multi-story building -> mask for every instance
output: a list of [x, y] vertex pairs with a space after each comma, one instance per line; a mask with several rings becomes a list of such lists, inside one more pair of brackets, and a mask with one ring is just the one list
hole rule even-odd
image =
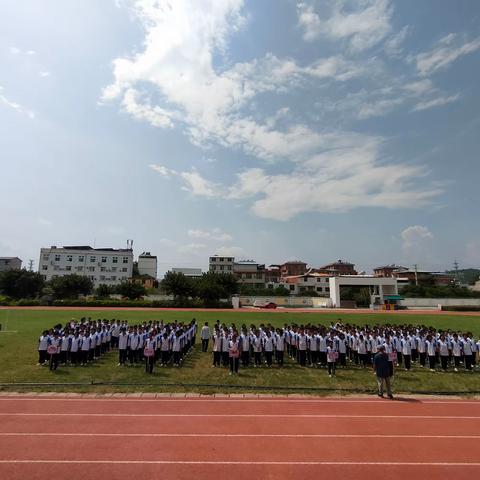
[[174, 273], [181, 273], [187, 277], [192, 278], [198, 278], [202, 277], [202, 272], [201, 268], [183, 267], [177, 268], [175, 267], [170, 270]]
[[265, 282], [269, 288], [273, 288], [278, 285], [281, 279], [281, 272], [280, 265], [269, 265], [265, 270]]
[[253, 289], [261, 289], [265, 288], [265, 264], [259, 264], [252, 260], [243, 260], [235, 262], [234, 267], [234, 274], [236, 277], [240, 286], [244, 285]]
[[216, 273], [234, 273], [234, 265], [235, 261], [234, 257], [213, 255], [209, 259], [209, 271]]
[[281, 277], [296, 276], [305, 274], [307, 270], [307, 263], [300, 261], [288, 261], [281, 265], [280, 266]]
[[143, 252], [138, 258], [138, 268], [139, 274], [143, 276], [147, 275], [155, 279], [157, 278], [157, 256], [152, 256], [150, 252]]
[[432, 286], [447, 286], [455, 283], [455, 276], [452, 274], [448, 274], [440, 272], [434, 272], [415, 269], [402, 268], [393, 272], [393, 277], [397, 279], [399, 286], [413, 285]]
[[389, 265], [387, 265], [374, 268], [374, 275], [375, 277], [379, 277], [390, 278], [394, 276], [394, 273], [400, 270], [405, 270], [405, 267], [400, 266], [393, 264]]
[[315, 292], [316, 295], [328, 297], [330, 294], [330, 288], [329, 281], [330, 275], [327, 274], [313, 273], [308, 272], [303, 275], [290, 276], [282, 278], [281, 284], [290, 291], [291, 295], [304, 295], [308, 296], [309, 293]]
[[9, 270], [20, 270], [22, 265], [22, 261], [20, 258], [16, 257], [0, 257], [0, 272], [1, 272]]
[[323, 273], [328, 274], [332, 276], [345, 275], [357, 275], [357, 271], [354, 268], [354, 264], [340, 260], [323, 266], [314, 270], [318, 273]]
[[101, 248], [93, 248], [89, 246], [69, 246], [59, 247], [53, 246], [49, 248], [42, 248], [40, 252], [39, 271], [43, 278], [47, 281], [60, 276], [75, 274], [82, 276], [86, 276], [92, 280], [95, 288], [101, 284], [116, 285], [132, 277], [133, 261], [133, 250], [129, 248], [125, 249]]

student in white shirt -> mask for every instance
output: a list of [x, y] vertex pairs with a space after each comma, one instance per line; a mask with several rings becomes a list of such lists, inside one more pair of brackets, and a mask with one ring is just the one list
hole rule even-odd
[[221, 363], [222, 339], [222, 337], [219, 329], [217, 327], [213, 336], [213, 363], [212, 367], [219, 367]]
[[446, 336], [442, 334], [439, 339], [437, 344], [440, 357], [441, 365], [443, 371], [447, 371], [449, 356], [449, 346], [448, 342], [445, 337]]
[[229, 375], [238, 374], [239, 362], [240, 353], [241, 349], [241, 343], [238, 338], [235, 332], [232, 335], [232, 339], [228, 342], [228, 346], [229, 360], [230, 370]]
[[70, 361], [72, 365], [77, 366], [79, 359], [79, 350], [81, 346], [81, 338], [80, 338], [78, 330], [77, 330], [73, 336], [71, 340], [70, 349]]
[[81, 342], [82, 340], [81, 349], [81, 364], [82, 366], [86, 366], [89, 360], [90, 345], [90, 341], [91, 341], [90, 337], [86, 332], [82, 337]]
[[327, 359], [328, 373], [330, 377], [335, 374], [336, 361], [337, 357], [337, 352], [331, 340], [329, 340], [327, 344]]
[[53, 336], [49, 340], [49, 346], [55, 347], [56, 349], [56, 353], [51, 353], [50, 356], [50, 370], [56, 370], [58, 367], [60, 351], [62, 341], [57, 332], [55, 332]]
[[37, 365], [43, 365], [47, 362], [47, 358], [48, 336], [48, 331], [44, 330], [38, 341], [38, 350], [39, 356]]
[[285, 339], [285, 334], [283, 330], [283, 329], [278, 328], [276, 332], [275, 339], [275, 353], [277, 365], [280, 367], [283, 367], [284, 361]]
[[429, 333], [425, 342], [427, 353], [429, 360], [429, 366], [431, 371], [435, 371], [436, 357], [437, 348], [436, 347], [436, 341]]
[[458, 372], [458, 368], [460, 364], [461, 358], [463, 354], [463, 342], [459, 339], [458, 334], [454, 333], [453, 336], [451, 343], [452, 351], [454, 362], [454, 371]]
[[468, 370], [472, 370], [472, 347], [471, 343], [470, 338], [468, 338], [467, 334], [464, 334], [463, 339], [463, 348], [464, 354], [465, 368]]
[[401, 340], [402, 349], [402, 353], [404, 362], [404, 366], [406, 371], [409, 371], [411, 367], [411, 356], [412, 354], [411, 343], [410, 339], [407, 337]]
[[119, 357], [118, 366], [126, 366], [127, 355], [128, 339], [129, 339], [128, 334], [125, 327], [121, 327], [118, 335], [116, 338], [115, 343], [119, 350]]
[[154, 332], [151, 332], [144, 345], [145, 369], [146, 373], [152, 374], [155, 361], [155, 357], [156, 343]]
[[254, 357], [254, 367], [257, 367], [261, 366], [261, 359], [263, 347], [263, 344], [262, 339], [258, 330], [256, 330], [253, 339], [252, 338]]
[[201, 330], [202, 351], [203, 352], [207, 352], [208, 348], [208, 345], [210, 337], [210, 330], [208, 324], [208, 322], [205, 322], [205, 323]]
[[272, 366], [273, 355], [274, 345], [274, 340], [271, 334], [270, 330], [268, 330], [265, 337], [263, 342], [263, 346], [265, 354], [265, 360], [268, 367]]
[[171, 344], [171, 340], [169, 337], [167, 332], [164, 332], [163, 336], [161, 337], [160, 344], [160, 355], [161, 367], [167, 366], [170, 360]]
[[249, 366], [250, 362], [250, 350], [251, 344], [250, 346], [251, 341], [250, 336], [247, 332], [246, 328], [244, 328], [239, 338], [239, 340], [241, 344], [241, 353], [242, 365], [245, 369]]

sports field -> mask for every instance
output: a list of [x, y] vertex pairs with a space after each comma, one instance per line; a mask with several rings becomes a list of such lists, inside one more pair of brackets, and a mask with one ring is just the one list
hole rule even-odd
[[[288, 359], [283, 369], [273, 368], [241, 369], [239, 377], [229, 377], [224, 368], [211, 368], [212, 356], [210, 352], [201, 353], [198, 343], [181, 368], [155, 368], [153, 375], [146, 375], [143, 368], [117, 368], [117, 352], [110, 352], [97, 363], [87, 367], [61, 367], [53, 373], [44, 367], [37, 366], [37, 340], [41, 331], [74, 318], [86, 317], [128, 320], [130, 324], [137, 322], [156, 319], [189, 321], [195, 317], [200, 324], [208, 320], [212, 326], [217, 319], [228, 324], [233, 322], [238, 325], [268, 323], [278, 326], [293, 322], [298, 323], [327, 324], [340, 318], [344, 321], [357, 324], [404, 323], [431, 325], [445, 329], [449, 328], [473, 332], [477, 337], [480, 333], [480, 316], [448, 315], [408, 315], [331, 312], [305, 313], [252, 311], [248, 313], [230, 311], [226, 312], [206, 311], [149, 311], [101, 310], [95, 311], [33, 310], [5, 309], [0, 311], [0, 322], [3, 327], [0, 336], [0, 383], [46, 383], [51, 384], [29, 389], [104, 393], [113, 392], [168, 392], [231, 393], [248, 392], [263, 393], [253, 387], [280, 393], [313, 393], [317, 394], [361, 392], [374, 391], [375, 384], [372, 372], [359, 367], [349, 366], [346, 370], [339, 369], [335, 378], [329, 378], [324, 369], [303, 368]], [[463, 393], [480, 392], [480, 372], [432, 372], [415, 366], [409, 373], [399, 369], [395, 374], [394, 391], [408, 393], [431, 392]], [[8, 387], [4, 385], [0, 388], [11, 390], [18, 389], [15, 385]], [[293, 390], [283, 390], [286, 386]]]
[[403, 479], [472, 479], [480, 473], [479, 453], [480, 401], [400, 398], [392, 401], [375, 398], [316, 399], [300, 398], [239, 398], [177, 397], [135, 398], [23, 396], [0, 396], [0, 478], [11, 480], [65, 478], [72, 480], [107, 477], [123, 480], [140, 475], [150, 478], [174, 479], [274, 479], [301, 478], [307, 480], [321, 478], [352, 478], [363, 480], [374, 478]]

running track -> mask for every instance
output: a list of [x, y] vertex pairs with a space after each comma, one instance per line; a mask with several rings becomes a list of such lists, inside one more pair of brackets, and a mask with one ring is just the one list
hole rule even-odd
[[359, 398], [336, 399], [276, 398], [110, 398], [0, 396], [0, 479], [58, 479], [72, 480], [103, 479], [221, 479], [243, 480], [286, 479], [348, 478], [354, 480], [378, 478], [401, 479], [471, 479], [480, 474], [480, 400], [390, 400]]

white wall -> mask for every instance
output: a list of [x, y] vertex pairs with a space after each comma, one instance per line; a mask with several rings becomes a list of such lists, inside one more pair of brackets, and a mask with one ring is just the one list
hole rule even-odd
[[432, 298], [406, 298], [398, 302], [400, 305], [409, 308], [417, 308], [428, 307], [426, 308], [438, 307], [438, 305], [447, 306], [480, 306], [480, 298], [465, 299], [463, 298], [440, 298], [436, 299]]

